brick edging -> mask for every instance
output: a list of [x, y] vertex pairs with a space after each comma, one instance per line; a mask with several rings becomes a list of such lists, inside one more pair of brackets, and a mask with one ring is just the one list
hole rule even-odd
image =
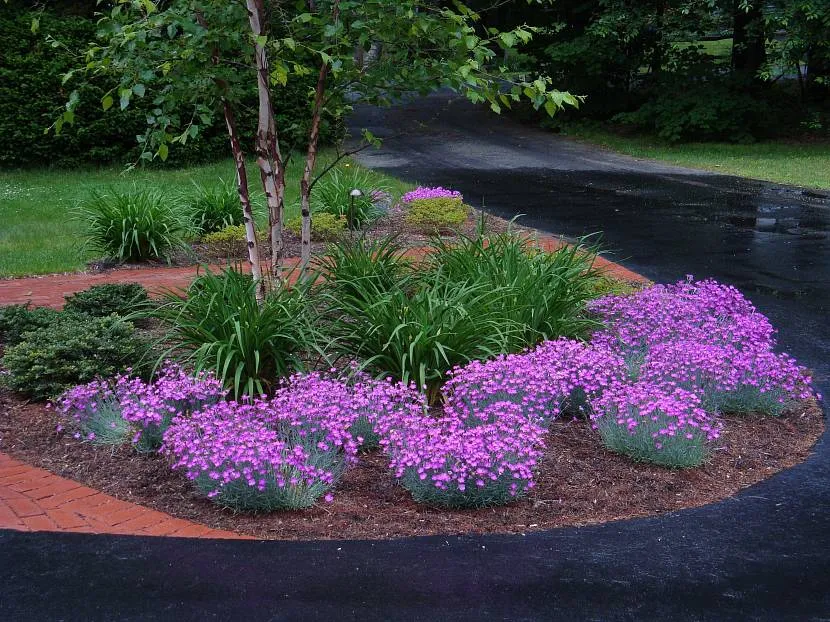
[[54, 531], [80, 533], [181, 537], [236, 539], [254, 539], [233, 532], [214, 529], [129, 502], [120, 500], [94, 489], [17, 460], [6, 454], [0, 452], [0, 528], [22, 531]]

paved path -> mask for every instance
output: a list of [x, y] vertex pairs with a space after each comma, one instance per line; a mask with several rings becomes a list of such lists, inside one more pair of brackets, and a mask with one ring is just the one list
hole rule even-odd
[[248, 538], [231, 532], [213, 529], [115, 498], [42, 469], [30, 466], [0, 452], [0, 529], [11, 529], [21, 531], [58, 531], [72, 533], [117, 534], [130, 535], [218, 538]]

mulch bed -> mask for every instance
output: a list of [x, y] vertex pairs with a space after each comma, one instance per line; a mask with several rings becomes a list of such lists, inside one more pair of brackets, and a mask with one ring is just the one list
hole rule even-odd
[[384, 457], [376, 451], [362, 457], [360, 464], [347, 472], [336, 489], [334, 501], [308, 510], [256, 516], [236, 515], [198, 496], [182, 474], [171, 470], [163, 457], [138, 455], [130, 448], [97, 447], [56, 432], [56, 416], [42, 404], [32, 404], [7, 391], [0, 391], [0, 450], [19, 459], [106, 492], [110, 495], [206, 525], [267, 539], [373, 539], [442, 534], [521, 533], [564, 526], [577, 526], [658, 514], [707, 504], [727, 497], [805, 459], [824, 430], [824, 416], [815, 401], [803, 402], [780, 418], [726, 417], [724, 435], [716, 442], [711, 461], [699, 469], [677, 471], [636, 463], [604, 449], [595, 433], [582, 421], [560, 421], [552, 425], [535, 490], [527, 497], [508, 506], [480, 510], [448, 511], [416, 505], [390, 475]]

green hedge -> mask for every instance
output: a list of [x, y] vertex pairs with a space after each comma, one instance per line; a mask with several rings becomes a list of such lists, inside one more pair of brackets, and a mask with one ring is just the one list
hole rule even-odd
[[[49, 12], [37, 13], [6, 8], [0, 10], [0, 101], [0, 137], [0, 169], [50, 166], [65, 168], [86, 165], [125, 163], [135, 160], [139, 152], [136, 140], [146, 129], [146, 111], [151, 105], [151, 98], [134, 101], [127, 111], [111, 110], [105, 113], [100, 106], [101, 97], [113, 85], [94, 79], [79, 89], [81, 99], [74, 126], [65, 126], [60, 136], [44, 133], [62, 111], [70, 90], [61, 84], [63, 73], [82, 62], [77, 53], [95, 38], [95, 19]], [[311, 84], [294, 83], [290, 88], [275, 89], [274, 100], [281, 137], [288, 144], [300, 144], [307, 131], [308, 90]], [[202, 160], [229, 156], [228, 140], [221, 118], [216, 117], [214, 126], [207, 129], [201, 139], [171, 150], [169, 164], [187, 164]], [[252, 79], [250, 101], [237, 110], [238, 124], [245, 143], [252, 154], [256, 120], [256, 85]], [[342, 135], [342, 122], [323, 124], [322, 142], [331, 142]], [[40, 24], [37, 34], [32, 32], [32, 19], [37, 14]], [[46, 40], [50, 34], [63, 45], [55, 47]]]

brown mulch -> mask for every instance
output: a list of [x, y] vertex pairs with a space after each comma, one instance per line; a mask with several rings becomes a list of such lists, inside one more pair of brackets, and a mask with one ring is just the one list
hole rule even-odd
[[130, 448], [97, 447], [56, 432], [55, 414], [41, 404], [29, 404], [8, 391], [0, 391], [0, 450], [19, 459], [90, 486], [117, 497], [215, 528], [271, 539], [380, 539], [418, 535], [488, 533], [521, 533], [563, 526], [577, 526], [658, 514], [707, 504], [727, 497], [805, 459], [824, 429], [824, 416], [816, 402], [804, 402], [780, 418], [726, 417], [724, 435], [717, 441], [710, 461], [699, 469], [677, 471], [636, 463], [604, 449], [595, 433], [583, 421], [563, 421], [553, 424], [547, 439], [548, 448], [531, 495], [506, 507], [455, 512], [416, 505], [387, 471], [385, 458], [376, 451], [363, 456], [358, 466], [348, 471], [336, 488], [334, 501], [306, 510], [257, 516], [235, 515], [198, 496], [182, 474], [171, 470], [163, 457], [138, 455]]

